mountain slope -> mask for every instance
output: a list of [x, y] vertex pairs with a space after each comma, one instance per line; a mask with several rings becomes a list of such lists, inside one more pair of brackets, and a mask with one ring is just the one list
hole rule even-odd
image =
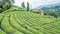
[[[60, 19], [55, 19], [56, 18], [50, 17], [50, 16], [40, 15], [40, 14], [32, 13], [32, 12], [27, 12], [27, 11], [20, 11], [20, 10], [18, 11], [18, 10], [14, 11], [15, 9], [13, 9], [13, 10], [12, 9], [9, 10], [8, 13], [5, 13], [5, 14], [0, 14], [1, 17], [0, 17], [0, 27], [2, 31], [0, 31], [0, 32], [2, 32], [2, 33], [0, 33], [0, 34], [2, 34], [2, 33], [6, 33], [6, 34], [60, 34]], [[3, 20], [2, 17], [4, 17]], [[11, 12], [10, 10], [12, 10]], [[3, 32], [2, 31], [3, 31]]]
[[38, 9], [37, 8], [41, 9], [46, 13], [52, 12], [56, 12], [58, 15], [59, 17], [60, 15], [60, 3], [55, 4], [47, 5], [38, 6], [34, 9]]

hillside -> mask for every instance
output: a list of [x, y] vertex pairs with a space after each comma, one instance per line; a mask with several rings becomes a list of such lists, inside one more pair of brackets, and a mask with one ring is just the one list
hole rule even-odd
[[47, 5], [37, 6], [36, 9], [38, 8], [43, 10], [44, 12], [48, 14], [50, 12], [55, 12], [59, 15], [57, 16], [60, 16], [60, 4], [50, 4], [52, 5]]
[[[12, 8], [6, 11], [9, 13], [1, 13], [0, 16], [0, 34], [60, 34], [60, 19], [58, 18], [56, 19], [53, 17], [42, 15], [30, 12], [28, 12], [24, 10], [21, 8], [16, 8], [12, 7]], [[13, 8], [14, 8], [14, 9], [13, 10]]]
[[55, 12], [59, 15], [57, 16], [60, 16], [60, 6], [55, 6], [53, 7], [43, 7], [42, 10], [43, 10], [47, 13], [51, 12]]

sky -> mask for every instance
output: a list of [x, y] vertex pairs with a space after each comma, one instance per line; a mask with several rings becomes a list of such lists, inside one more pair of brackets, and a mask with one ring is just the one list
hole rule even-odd
[[44, 5], [53, 4], [60, 3], [60, 0], [16, 0], [15, 1], [14, 5], [21, 6], [21, 3], [24, 1], [25, 2], [25, 6], [26, 6], [26, 2], [29, 2], [31, 8], [33, 8], [40, 5]]

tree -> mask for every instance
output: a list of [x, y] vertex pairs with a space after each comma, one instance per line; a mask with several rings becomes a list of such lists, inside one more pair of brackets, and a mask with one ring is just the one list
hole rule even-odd
[[0, 0], [0, 13], [3, 12], [3, 0]]
[[6, 11], [7, 9], [7, 5], [9, 4], [11, 8], [12, 4], [13, 2], [14, 4], [14, 0], [3, 0], [3, 11]]
[[23, 1], [21, 5], [24, 9], [25, 7], [25, 5]]
[[2, 10], [4, 9], [0, 8], [0, 13], [4, 11]]
[[27, 11], [29, 11], [29, 2], [27, 2]]
[[44, 15], [46, 15], [48, 14], [44, 12]]
[[56, 12], [50, 12], [49, 15], [54, 16], [56, 19], [58, 17]]

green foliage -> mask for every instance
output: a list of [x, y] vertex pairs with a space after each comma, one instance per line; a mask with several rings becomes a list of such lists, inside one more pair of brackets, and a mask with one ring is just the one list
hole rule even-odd
[[3, 12], [3, 2], [4, 1], [0, 0], [0, 13]]
[[4, 2], [3, 7], [3, 11], [5, 11], [11, 7], [14, 2], [14, 0], [4, 0], [3, 4]]
[[3, 1], [1, 0], [0, 2], [0, 6], [4, 5], [3, 4]]
[[[19, 11], [17, 10], [18, 9], [17, 7], [16, 8], [13, 7], [13, 8], [11, 8], [10, 10], [8, 10], [9, 12], [4, 14], [4, 13], [2, 13], [0, 14], [1, 17], [0, 17], [0, 32], [1, 34], [60, 34], [60, 19], [59, 18], [55, 19], [54, 17], [46, 16], [45, 15], [40, 15], [40, 14], [32, 13], [32, 12], [27, 12], [27, 11], [20, 11], [20, 10]], [[13, 10], [16, 9], [16, 11], [13, 11]], [[5, 17], [3, 18], [3, 16]], [[15, 8], [13, 9], [13, 8]], [[21, 8], [20, 8], [21, 9]], [[3, 19], [2, 18], [3, 18]]]
[[10, 10], [11, 5], [9, 3], [5, 3], [7, 11], [9, 8]]
[[23, 1], [21, 5], [24, 9], [25, 7], [25, 5]]
[[0, 13], [4, 11], [9, 9], [10, 7], [11, 9], [12, 3], [14, 3], [14, 0], [0, 0]]
[[60, 6], [53, 6], [51, 7], [43, 7], [42, 10], [44, 10], [47, 14], [52, 11], [55, 12], [57, 12], [58, 16], [60, 16]]
[[0, 34], [6, 34], [4, 31], [0, 29]]
[[30, 8], [29, 7], [29, 2], [27, 2], [27, 10], [28, 12]]
[[0, 8], [0, 13], [4, 11], [2, 10], [4, 9]]
[[47, 15], [47, 13], [44, 13], [44, 15]]
[[51, 12], [49, 13], [52, 17], [53, 15], [56, 19], [58, 17], [56, 12]]
[[22, 11], [26, 11], [26, 10], [20, 7], [13, 5], [10, 9], [5, 12], [11, 12], [20, 11], [18, 12]]

